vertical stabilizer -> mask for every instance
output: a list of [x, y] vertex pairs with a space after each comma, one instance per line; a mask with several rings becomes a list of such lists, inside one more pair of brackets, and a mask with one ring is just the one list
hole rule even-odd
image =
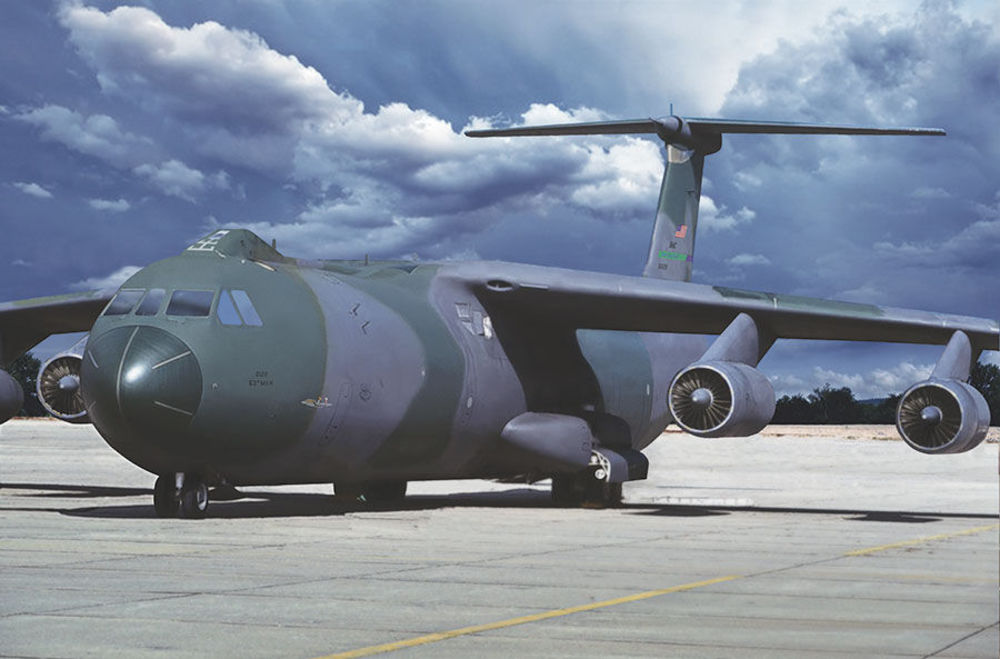
[[643, 276], [670, 280], [691, 281], [704, 158], [702, 153], [667, 144], [667, 158], [646, 265], [643, 271]]

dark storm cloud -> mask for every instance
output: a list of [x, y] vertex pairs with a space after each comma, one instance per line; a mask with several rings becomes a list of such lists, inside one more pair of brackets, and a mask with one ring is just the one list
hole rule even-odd
[[[744, 141], [719, 163], [722, 167], [720, 199], [741, 194], [759, 217], [751, 240], [780, 254], [779, 238], [791, 230], [801, 238], [800, 249], [773, 259], [776, 268], [750, 283], [781, 286], [812, 294], [841, 295], [903, 306], [926, 304], [929, 290], [940, 296], [947, 310], [983, 314], [1000, 303], [1000, 293], [987, 284], [997, 276], [996, 261], [985, 256], [1000, 249], [997, 231], [979, 209], [992, 207], [1000, 185], [1000, 139], [992, 125], [1000, 111], [1000, 41], [991, 26], [965, 21], [946, 4], [925, 4], [910, 15], [855, 20], [843, 14], [799, 45], [785, 44], [745, 65], [722, 110], [725, 115], [873, 125], [942, 126], [949, 130], [949, 138], [841, 138], [807, 139], [782, 137]], [[761, 183], [740, 186], [741, 176]]]
[[[1000, 132], [993, 127], [1000, 112], [1000, 41], [994, 26], [963, 20], [950, 4], [928, 2], [912, 13], [857, 20], [844, 12], [800, 44], [786, 44], [744, 65], [722, 109], [723, 115], [871, 125], [940, 126], [948, 129], [948, 138], [807, 138], [730, 139], [730, 153], [714, 163], [720, 201], [740, 196], [758, 215], [752, 230], [719, 237], [716, 246], [723, 253], [743, 250], [748, 242], [772, 262], [771, 266], [745, 270], [744, 286], [994, 317], [1000, 304], [997, 255], [1000, 251]], [[813, 354], [837, 367], [803, 369], [795, 363], [802, 358], [794, 344], [777, 346], [768, 359], [778, 387], [794, 391], [830, 384], [865, 392], [898, 391], [937, 358], [934, 353], [873, 370], [874, 359], [886, 359], [884, 348], [820, 346]], [[788, 235], [794, 235], [795, 250], [787, 249]]]
[[[568, 205], [578, 214], [601, 214], [612, 222], [629, 220], [638, 212], [649, 213], [662, 157], [653, 143], [632, 139], [471, 141], [449, 123], [427, 111], [397, 101], [370, 110], [347, 90], [337, 91], [317, 70], [292, 55], [277, 52], [258, 35], [210, 21], [187, 26], [170, 26], [157, 13], [143, 8], [119, 7], [109, 11], [69, 4], [59, 12], [71, 42], [92, 69], [104, 93], [161, 119], [158, 140], [163, 155], [132, 167], [133, 174], [166, 194], [190, 201], [201, 200], [210, 188], [227, 189], [235, 168], [251, 168], [277, 182], [295, 182], [299, 191], [311, 190], [298, 214], [255, 222], [212, 212], [213, 222], [246, 224], [309, 256], [355, 256], [362, 250], [380, 255], [417, 253], [432, 258], [475, 249], [461, 238], [473, 239], [505, 213], [530, 210], [546, 215]], [[43, 126], [49, 138], [112, 163], [126, 137], [110, 117], [85, 118], [62, 109], [41, 108], [24, 113], [24, 119]], [[564, 111], [552, 105], [536, 104], [521, 112], [520, 121], [533, 122], [599, 119], [604, 114], [591, 110]], [[474, 119], [470, 125], [487, 126], [490, 120]], [[211, 178], [208, 171], [219, 164], [225, 165]], [[89, 130], [94, 122], [103, 131]]]
[[[170, 255], [215, 226], [247, 226], [292, 255], [315, 257], [412, 256], [423, 258], [482, 257], [636, 274], [644, 261], [663, 158], [658, 143], [630, 138], [471, 140], [460, 135], [465, 126], [663, 115], [670, 100], [682, 113], [770, 119], [943, 125], [949, 139], [733, 137], [707, 162], [695, 278], [701, 281], [985, 315], [997, 307], [995, 221], [1000, 131], [989, 130], [999, 109], [997, 28], [967, 21], [948, 5], [928, 5], [911, 14], [858, 18], [842, 11], [826, 22], [798, 5], [730, 2], [710, 23], [701, 8], [659, 3], [278, 3], [274, 2], [144, 3], [146, 8], [98, 0], [90, 7], [72, 3], [19, 5], [9, 13], [17, 29], [0, 27], [2, 61], [18, 74], [0, 81], [0, 147], [25, 157], [0, 163], [0, 222], [18, 228], [18, 245], [0, 244], [0, 263], [20, 262], [13, 277], [0, 277], [0, 298], [50, 293], [122, 277], [138, 265]], [[839, 366], [864, 363], [869, 353], [831, 347], [826, 353]], [[934, 361], [892, 352], [886, 372]], [[774, 349], [774, 364], [805, 363], [795, 346]], [[866, 364], [842, 375], [876, 380]], [[797, 27], [823, 24], [804, 38]], [[819, 376], [792, 369], [804, 383]], [[784, 30], [797, 40], [777, 43]]]

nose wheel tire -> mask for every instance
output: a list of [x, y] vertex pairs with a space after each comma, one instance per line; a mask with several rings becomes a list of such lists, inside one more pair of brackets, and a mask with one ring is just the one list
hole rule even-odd
[[190, 474], [185, 475], [182, 486], [179, 491], [176, 485], [178, 480], [174, 474], [158, 476], [154, 486], [154, 507], [157, 517], [164, 518], [200, 519], [205, 517], [209, 500], [208, 486], [197, 476]]
[[186, 519], [201, 519], [205, 517], [209, 499], [207, 486], [199, 479], [187, 477], [180, 493], [179, 510], [179, 517]]
[[154, 508], [157, 516], [161, 518], [173, 518], [178, 516], [179, 507], [174, 474], [164, 476], [159, 476], [156, 480], [154, 487]]

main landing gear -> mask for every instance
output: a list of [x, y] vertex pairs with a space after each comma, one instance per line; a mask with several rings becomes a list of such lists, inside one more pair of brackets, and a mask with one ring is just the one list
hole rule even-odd
[[551, 494], [553, 503], [558, 506], [565, 507], [577, 507], [596, 508], [617, 507], [622, 503], [622, 482], [611, 483], [609, 479], [609, 473], [605, 465], [597, 464], [575, 474], [553, 474]]
[[205, 517], [209, 501], [208, 488], [204, 481], [196, 474], [177, 473], [158, 476], [154, 488], [154, 508], [158, 517], [165, 518], [201, 519]]
[[407, 481], [376, 481], [363, 483], [334, 483], [334, 489], [335, 497], [342, 500], [363, 502], [374, 504], [388, 504], [402, 502], [405, 497], [407, 486]]

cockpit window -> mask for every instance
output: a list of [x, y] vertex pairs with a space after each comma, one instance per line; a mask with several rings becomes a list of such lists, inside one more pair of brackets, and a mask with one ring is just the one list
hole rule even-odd
[[139, 305], [135, 312], [137, 316], [152, 316], [157, 314], [165, 297], [165, 289], [154, 288], [148, 292]]
[[207, 317], [210, 313], [214, 295], [214, 291], [185, 290], [175, 290], [171, 296], [166, 312], [167, 316], [198, 317]]
[[145, 291], [141, 289], [124, 289], [119, 291], [112, 301], [105, 310], [104, 315], [108, 316], [125, 315], [130, 313]]
[[241, 325], [242, 321], [231, 298], [229, 291], [224, 289], [221, 293], [217, 309], [219, 320], [225, 325]]
[[242, 290], [232, 290], [232, 296], [241, 315], [245, 324], [251, 326], [262, 326], [262, 321], [247, 293]]

